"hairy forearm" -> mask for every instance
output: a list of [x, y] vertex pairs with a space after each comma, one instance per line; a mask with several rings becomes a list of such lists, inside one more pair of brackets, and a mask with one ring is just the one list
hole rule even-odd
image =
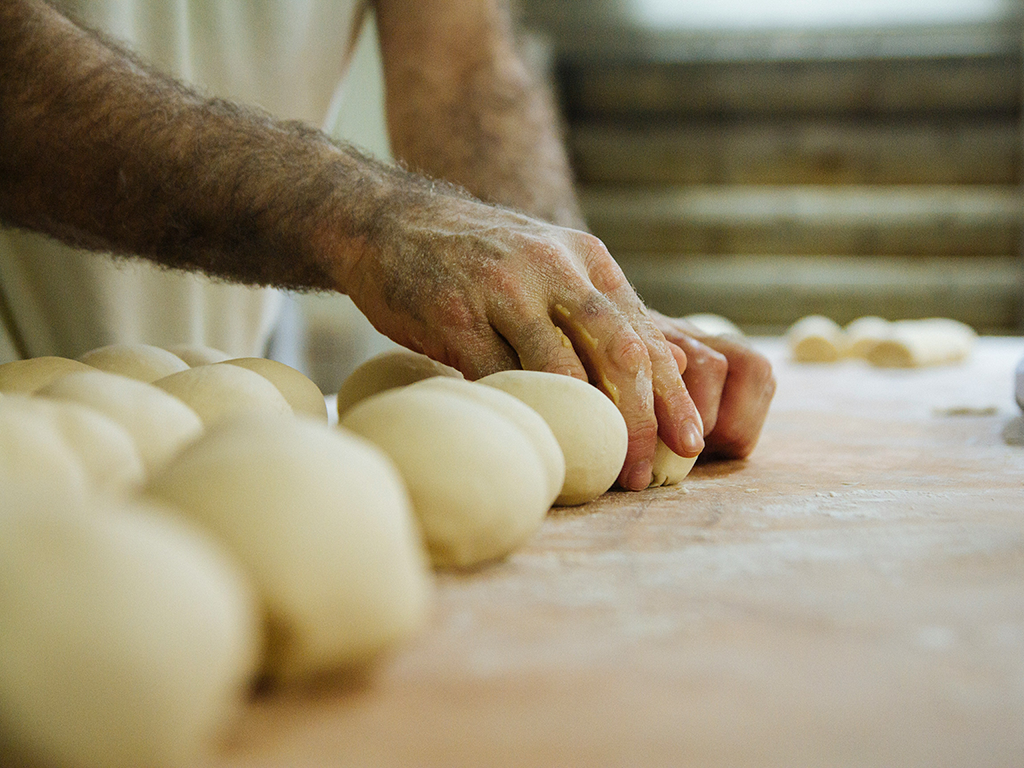
[[146, 256], [167, 266], [202, 270], [210, 274], [255, 284], [344, 290], [347, 269], [388, 224], [385, 210], [430, 199], [424, 181], [367, 159], [349, 148], [334, 145], [320, 132], [216, 99], [208, 99], [149, 69], [106, 41], [79, 28], [45, 4], [28, 0], [0, 2], [0, 218], [7, 224], [37, 230], [85, 248]]
[[388, 125], [394, 152], [407, 166], [461, 185], [481, 199], [510, 207], [563, 226], [582, 229], [584, 225], [573, 188], [569, 166], [559, 131], [559, 119], [551, 95], [525, 64], [515, 45], [512, 23], [505, 2], [446, 3], [444, 10], [423, 2], [408, 3], [378, 0], [377, 7], [387, 82]]

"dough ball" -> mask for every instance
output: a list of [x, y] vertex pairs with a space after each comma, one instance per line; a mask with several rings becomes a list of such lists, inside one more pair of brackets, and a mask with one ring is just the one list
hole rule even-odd
[[622, 469], [628, 445], [628, 433], [624, 418], [608, 397], [590, 384], [564, 375], [532, 371], [511, 370], [500, 372], [481, 378], [478, 383], [495, 387], [515, 396], [537, 411], [547, 422], [562, 449], [566, 464], [566, 476], [562, 491], [555, 503], [559, 505], [579, 505], [595, 499], [611, 487]]
[[890, 333], [888, 338], [873, 345], [866, 358], [873, 365], [883, 367], [916, 367], [955, 363], [963, 360], [971, 354], [977, 337], [975, 332], [970, 326], [954, 320], [945, 318], [931, 318], [919, 320], [904, 320], [890, 324]]
[[847, 346], [842, 328], [829, 318], [818, 315], [812, 315], [800, 319], [790, 327], [786, 335], [787, 343], [793, 358], [798, 362], [834, 362], [839, 360]]
[[406, 484], [434, 564], [443, 567], [469, 567], [506, 556], [534, 534], [549, 509], [548, 475], [536, 448], [522, 430], [493, 409], [464, 397], [432, 389], [410, 387], [387, 391], [367, 399], [349, 410], [339, 423], [376, 444], [394, 461]]
[[152, 384], [188, 404], [198, 414], [205, 425], [209, 426], [219, 421], [253, 411], [264, 413], [291, 414], [292, 408], [276, 386], [259, 374], [236, 365], [215, 364], [188, 369], [156, 381]]
[[420, 627], [425, 618], [432, 582], [406, 492], [395, 468], [379, 450], [360, 439], [306, 419], [260, 413], [218, 423], [152, 480], [146, 493], [171, 502], [218, 537], [240, 561], [256, 583], [268, 624], [267, 672], [281, 681], [300, 681], [367, 662]]
[[114, 344], [92, 350], [80, 356], [78, 360], [100, 370], [122, 375], [148, 383], [189, 368], [188, 364], [169, 351], [154, 346], [142, 344]]
[[[54, 422], [39, 410], [19, 407], [15, 396], [8, 396], [0, 400], [0, 489], [12, 483], [17, 483], [33, 489], [51, 489], [62, 497], [81, 499], [92, 492], [92, 482], [81, 459], [66, 441]], [[0, 518], [4, 511], [0, 504]]]
[[76, 402], [102, 412], [117, 422], [133, 437], [148, 474], [157, 470], [182, 448], [201, 434], [204, 426], [197, 413], [182, 401], [157, 387], [134, 379], [98, 370], [70, 374], [39, 390], [38, 395], [60, 400]]
[[565, 478], [565, 459], [557, 440], [547, 423], [536, 411], [517, 398], [499, 389], [447, 376], [440, 376], [427, 379], [410, 386], [417, 388], [428, 388], [468, 398], [489, 407], [508, 419], [522, 430], [531, 441], [544, 463], [548, 480], [549, 507], [561, 493]]
[[742, 330], [730, 320], [720, 315], [709, 313], [699, 313], [685, 316], [683, 319], [691, 323], [704, 333], [712, 336], [727, 335], [743, 336]]
[[358, 366], [344, 381], [337, 395], [337, 405], [339, 420], [345, 412], [362, 400], [375, 394], [391, 389], [411, 384], [430, 377], [443, 376], [462, 378], [462, 374], [455, 369], [435, 361], [424, 355], [404, 349], [398, 349], [377, 355]]
[[207, 539], [162, 509], [136, 502], [101, 507], [29, 492], [25, 487], [5, 486], [0, 491], [0, 609], [0, 719], [6, 739], [43, 764], [87, 768], [179, 767], [196, 764], [236, 716], [258, 663], [258, 625], [251, 591], [235, 565]]
[[865, 316], [856, 319], [847, 324], [844, 329], [846, 346], [845, 351], [846, 356], [865, 359], [874, 345], [888, 338], [891, 332], [890, 322], [880, 317], [872, 316]]
[[70, 372], [94, 370], [92, 367], [78, 361], [54, 356], [45, 356], [10, 362], [0, 365], [0, 392], [12, 392], [29, 394]]
[[264, 377], [276, 387], [288, 402], [295, 413], [306, 415], [327, 424], [328, 418], [326, 402], [323, 394], [316, 384], [301, 372], [281, 362], [264, 358], [249, 357], [227, 360], [223, 362], [250, 370]]
[[81, 461], [94, 490], [119, 495], [141, 488], [145, 478], [145, 468], [135, 441], [125, 428], [104, 413], [76, 402], [55, 400], [42, 397], [10, 396], [0, 403], [0, 409], [21, 411], [35, 416], [45, 423], [45, 428], [54, 431]]
[[190, 367], [194, 367], [222, 362], [228, 360], [231, 356], [227, 353], [215, 348], [203, 345], [181, 344], [167, 347], [167, 350], [182, 360]]
[[651, 487], [660, 486], [667, 486], [677, 484], [687, 476], [696, 462], [697, 457], [683, 457], [673, 452], [659, 437], [653, 462]]

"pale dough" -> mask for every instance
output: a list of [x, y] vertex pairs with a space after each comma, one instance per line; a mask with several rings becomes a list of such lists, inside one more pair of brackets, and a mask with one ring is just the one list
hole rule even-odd
[[123, 495], [140, 488], [145, 478], [145, 467], [134, 439], [126, 429], [107, 415], [93, 408], [71, 401], [54, 400], [49, 398], [12, 395], [0, 402], [0, 409], [20, 411], [40, 419], [40, 428], [54, 431], [80, 460], [95, 491]]
[[42, 764], [80, 768], [181, 768], [208, 760], [226, 727], [236, 718], [257, 668], [259, 640], [255, 604], [246, 579], [220, 549], [165, 509], [138, 502], [89, 502], [6, 484], [0, 488], [0, 606], [3, 623], [0, 642], [0, 718], [5, 738]]
[[100, 411], [112, 418], [132, 435], [148, 473], [156, 471], [187, 444], [199, 436], [204, 427], [198, 414], [178, 398], [153, 385], [119, 375], [97, 370], [68, 374], [38, 391], [36, 395], [80, 403]]
[[94, 370], [93, 367], [75, 360], [52, 356], [46, 356], [14, 361], [0, 365], [0, 392], [16, 392], [29, 394], [70, 372]]
[[684, 457], [673, 452], [659, 437], [653, 462], [651, 487], [658, 486], [668, 486], [680, 483], [690, 472], [698, 457]]
[[811, 315], [800, 319], [789, 328], [786, 334], [787, 343], [793, 358], [798, 362], [834, 362], [839, 360], [844, 353], [846, 342], [842, 328], [831, 319], [818, 315]]
[[868, 361], [873, 365], [883, 367], [918, 367], [953, 363], [961, 361], [968, 357], [973, 349], [977, 336], [971, 327], [957, 321], [945, 318], [928, 318], [930, 319], [897, 321], [891, 324], [889, 337], [873, 345], [867, 355]]
[[543, 461], [548, 478], [549, 507], [561, 493], [565, 478], [565, 458], [556, 438], [545, 420], [533, 409], [517, 398], [497, 388], [446, 376], [428, 378], [410, 386], [416, 388], [430, 388], [469, 398], [493, 409], [510, 420], [524, 432], [531, 441]]
[[376, 448], [361, 439], [306, 419], [260, 412], [215, 425], [152, 480], [146, 492], [177, 506], [223, 541], [255, 581], [268, 623], [267, 673], [281, 681], [307, 681], [317, 676], [365, 663], [415, 632], [424, 621], [431, 591], [430, 572], [403, 484], [391, 462]]
[[844, 327], [845, 341], [845, 356], [866, 359], [872, 348], [878, 343], [887, 339], [891, 332], [891, 324], [885, 319], [875, 316], [863, 316], [852, 321]]
[[549, 480], [542, 459], [528, 436], [517, 426], [492, 408], [462, 396], [430, 388], [405, 387], [384, 392], [366, 399], [345, 413], [339, 424], [376, 444], [394, 461], [407, 487], [434, 565], [446, 567], [469, 567], [506, 556], [522, 544], [536, 531], [550, 507]]
[[[49, 489], [61, 496], [84, 498], [92, 492], [93, 484], [81, 459], [63, 437], [52, 421], [40, 412], [9, 405], [18, 398], [10, 395], [0, 400], [0, 488], [16, 483], [35, 489]], [[0, 506], [0, 517], [4, 510]]]
[[78, 357], [79, 361], [98, 369], [136, 379], [148, 383], [189, 368], [188, 364], [169, 351], [155, 346], [140, 344], [114, 344], [94, 349]]
[[738, 326], [730, 320], [720, 315], [709, 313], [690, 314], [682, 318], [696, 326], [699, 330], [706, 334], [715, 336], [726, 335], [742, 336], [744, 335]]
[[498, 388], [520, 399], [539, 413], [548, 424], [562, 449], [566, 464], [566, 476], [562, 491], [555, 503], [561, 505], [583, 504], [601, 495], [613, 485], [623, 466], [628, 445], [628, 433], [624, 418], [609, 398], [590, 384], [564, 375], [532, 371], [511, 370], [496, 373], [482, 378], [479, 383]]
[[258, 373], [236, 365], [214, 364], [188, 369], [154, 381], [153, 385], [178, 398], [192, 408], [200, 417], [207, 427], [219, 421], [253, 411], [271, 414], [292, 414], [292, 408], [276, 386]]
[[399, 349], [383, 353], [366, 361], [356, 368], [346, 379], [337, 393], [337, 408], [339, 419], [354, 405], [368, 397], [386, 390], [411, 384], [430, 377], [443, 376], [462, 378], [462, 374], [455, 369], [437, 362], [426, 356], [406, 349]]
[[323, 394], [316, 384], [301, 372], [283, 363], [270, 359], [253, 357], [230, 359], [223, 362], [250, 370], [262, 376], [272, 383], [286, 399], [295, 413], [305, 415], [327, 424], [328, 416], [326, 402]]
[[201, 365], [214, 364], [228, 360], [231, 355], [221, 350], [204, 345], [182, 344], [168, 347], [166, 349], [181, 359], [190, 367], [195, 367]]

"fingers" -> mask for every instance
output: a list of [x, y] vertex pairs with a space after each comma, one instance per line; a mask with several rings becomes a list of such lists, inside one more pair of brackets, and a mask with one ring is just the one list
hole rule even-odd
[[670, 343], [685, 355], [682, 369], [682, 377], [687, 390], [702, 418], [705, 436], [712, 434], [717, 424], [721, 401], [729, 368], [727, 357], [694, 338], [682, 337]]

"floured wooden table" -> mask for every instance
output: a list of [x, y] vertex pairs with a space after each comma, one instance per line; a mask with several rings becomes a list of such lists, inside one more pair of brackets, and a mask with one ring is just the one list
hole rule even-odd
[[1020, 412], [1012, 398], [1012, 373], [1024, 340], [985, 339], [968, 365], [921, 371], [881, 371], [856, 363], [807, 367], [788, 363], [779, 341], [761, 344], [776, 365], [779, 389], [761, 441], [749, 461], [698, 465], [683, 485], [636, 494], [611, 493], [589, 506], [554, 511], [533, 542], [506, 562], [473, 574], [441, 576], [432, 624], [413, 642], [381, 666], [365, 684], [262, 696], [253, 703], [220, 766], [348, 766], [1024, 766], [1024, 447], [1006, 445], [1001, 432]]

